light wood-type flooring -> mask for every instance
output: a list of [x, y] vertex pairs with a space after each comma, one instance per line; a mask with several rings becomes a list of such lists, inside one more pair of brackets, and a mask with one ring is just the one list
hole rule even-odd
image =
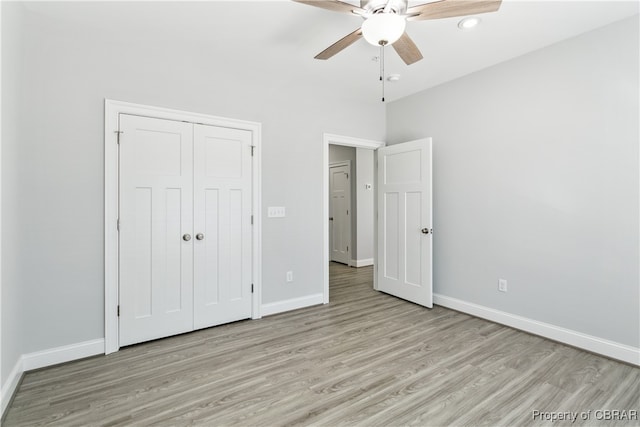
[[[43, 425], [80, 426], [174, 426], [190, 425], [225, 426], [354, 425], [358, 426], [533, 425], [640, 425], [638, 419], [614, 422], [596, 419], [607, 415], [601, 410], [640, 410], [640, 369], [503, 326], [440, 307], [427, 309], [372, 290], [372, 267], [357, 269], [331, 264], [331, 303], [255, 320], [249, 320], [125, 348], [108, 356], [99, 356], [27, 373], [4, 421], [5, 427]], [[589, 421], [547, 421], [534, 418], [534, 411], [588, 413]]]

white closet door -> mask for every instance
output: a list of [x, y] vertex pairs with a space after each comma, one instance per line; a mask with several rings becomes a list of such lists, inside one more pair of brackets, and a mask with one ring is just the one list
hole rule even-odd
[[193, 198], [193, 125], [188, 123], [125, 115], [120, 115], [120, 250], [120, 345], [127, 345], [193, 330], [193, 241], [187, 238], [192, 232]]
[[196, 236], [194, 243], [194, 325], [196, 329], [251, 317], [252, 255], [251, 225], [252, 201], [251, 135], [249, 131], [202, 125], [194, 125], [194, 232]]

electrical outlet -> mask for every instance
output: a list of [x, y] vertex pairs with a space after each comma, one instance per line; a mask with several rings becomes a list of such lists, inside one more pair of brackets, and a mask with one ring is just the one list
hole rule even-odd
[[286, 281], [288, 282], [292, 282], [293, 280], [293, 275], [292, 271], [288, 271], [286, 274]]
[[508, 290], [508, 285], [507, 280], [503, 279], [499, 279], [498, 284], [498, 290], [501, 292], [505, 292], [505, 294]]

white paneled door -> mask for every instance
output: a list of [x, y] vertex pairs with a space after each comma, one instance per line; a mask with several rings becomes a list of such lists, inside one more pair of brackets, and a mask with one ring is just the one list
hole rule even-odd
[[196, 125], [194, 133], [194, 217], [195, 221], [194, 264], [194, 325], [195, 329], [251, 317], [252, 247], [251, 236], [251, 184], [252, 180], [251, 157], [251, 135], [249, 131], [201, 125]]
[[427, 307], [432, 307], [432, 191], [431, 138], [378, 148], [378, 249], [377, 284], [379, 290]]
[[120, 345], [127, 345], [251, 317], [251, 132], [182, 122], [120, 114], [120, 196], [119, 237], [120, 241], [119, 310]]
[[330, 260], [349, 265], [351, 258], [350, 252], [351, 238], [351, 204], [350, 163], [330, 165], [329, 171], [330, 207]]

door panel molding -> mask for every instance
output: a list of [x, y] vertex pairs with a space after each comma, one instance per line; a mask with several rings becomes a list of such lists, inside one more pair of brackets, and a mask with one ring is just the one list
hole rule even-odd
[[105, 118], [104, 141], [105, 166], [104, 209], [104, 256], [105, 268], [104, 272], [105, 292], [105, 355], [119, 350], [118, 305], [119, 298], [118, 291], [118, 228], [119, 196], [118, 192], [119, 166], [118, 152], [119, 130], [119, 115], [123, 114], [154, 118], [188, 122], [198, 124], [251, 131], [251, 143], [253, 147], [252, 166], [252, 192], [251, 199], [253, 210], [252, 249], [252, 281], [254, 288], [251, 318], [260, 319], [262, 266], [261, 241], [261, 146], [261, 123], [214, 116], [204, 114], [144, 105], [120, 101], [105, 99]]

